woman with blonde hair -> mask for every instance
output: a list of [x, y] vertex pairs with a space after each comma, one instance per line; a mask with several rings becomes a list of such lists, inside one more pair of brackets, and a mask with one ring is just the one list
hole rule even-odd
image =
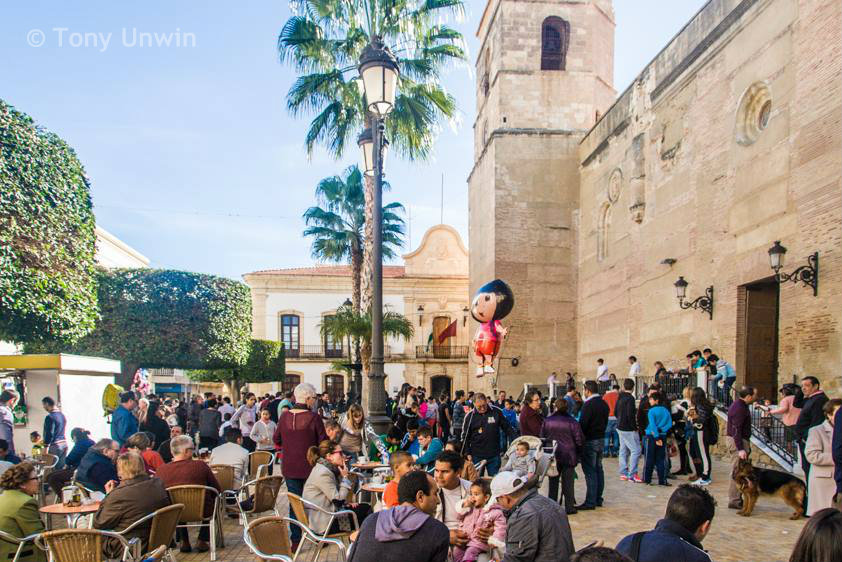
[[344, 454], [348, 455], [352, 464], [356, 462], [357, 458], [366, 450], [366, 423], [364, 412], [361, 406], [355, 403], [350, 406], [340, 423], [342, 434], [339, 442]]
[[[371, 513], [371, 506], [367, 504], [348, 504], [347, 499], [356, 486], [356, 476], [351, 474], [347, 468], [345, 455], [341, 446], [324, 439], [319, 445], [310, 447], [307, 453], [307, 461], [312, 465], [312, 470], [304, 485], [303, 499], [328, 512], [333, 512], [343, 509], [351, 509], [356, 515], [360, 525], [364, 518]], [[320, 534], [326, 531], [332, 517], [318, 510], [309, 509], [308, 514], [311, 527], [315, 532]], [[329, 534], [354, 530], [351, 521], [346, 517], [336, 517], [330, 527]]]
[[[169, 496], [161, 481], [148, 475], [143, 458], [137, 452], [125, 452], [117, 458], [116, 466], [120, 481], [118, 485], [114, 480], [106, 484], [106, 495], [94, 517], [93, 525], [95, 529], [121, 531], [146, 515], [170, 504]], [[136, 537], [142, 541], [142, 551], [145, 551], [152, 520], [134, 529], [125, 536], [128, 541]], [[105, 542], [104, 551], [108, 557], [119, 558], [122, 554], [122, 547], [118, 541], [111, 539]]]
[[[36, 533], [43, 532], [45, 529], [39, 515], [37, 502], [34, 497], [38, 490], [39, 482], [34, 465], [28, 462], [23, 462], [6, 470], [0, 477], [0, 488], [3, 492], [0, 496], [0, 530], [17, 537], [23, 537]], [[23, 549], [19, 562], [41, 562], [46, 560], [45, 553], [30, 543]], [[17, 545], [4, 541], [0, 541], [0, 560], [11, 560], [16, 551]]]

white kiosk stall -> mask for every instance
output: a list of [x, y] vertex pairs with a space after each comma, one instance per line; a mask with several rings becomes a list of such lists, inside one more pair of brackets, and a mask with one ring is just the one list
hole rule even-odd
[[67, 421], [66, 438], [70, 441], [70, 430], [75, 427], [81, 427], [89, 431], [93, 440], [110, 436], [110, 428], [101, 406], [103, 391], [108, 384], [114, 383], [115, 375], [121, 372], [120, 361], [103, 358], [63, 354], [0, 355], [0, 386], [4, 389], [15, 389], [20, 395], [20, 404], [26, 408], [15, 408], [15, 419], [14, 439], [18, 454], [29, 454], [31, 445], [29, 436], [31, 431], [43, 432], [43, 423], [47, 414], [42, 405], [42, 397], [49, 396], [59, 403]]

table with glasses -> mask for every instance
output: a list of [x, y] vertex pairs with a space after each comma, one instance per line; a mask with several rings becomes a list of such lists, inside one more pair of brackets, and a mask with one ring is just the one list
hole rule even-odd
[[51, 521], [53, 515], [62, 515], [66, 516], [67, 524], [67, 528], [74, 528], [80, 517], [93, 514], [98, 510], [101, 503], [100, 501], [92, 501], [92, 502], [72, 507], [66, 506], [62, 503], [50, 504], [39, 508], [40, 512], [46, 515], [45, 528], [50, 531], [52, 527]]

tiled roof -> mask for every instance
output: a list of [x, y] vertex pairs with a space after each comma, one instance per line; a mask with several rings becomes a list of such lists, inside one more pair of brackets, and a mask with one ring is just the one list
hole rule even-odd
[[[318, 265], [312, 267], [277, 269], [260, 270], [252, 272], [245, 275], [276, 275], [303, 276], [308, 275], [338, 277], [342, 277], [351, 276], [351, 265]], [[383, 277], [388, 278], [401, 278], [405, 276], [405, 266], [399, 266], [383, 265]]]

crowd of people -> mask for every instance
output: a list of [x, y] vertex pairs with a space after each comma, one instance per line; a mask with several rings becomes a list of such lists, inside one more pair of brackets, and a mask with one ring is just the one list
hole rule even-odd
[[[635, 357], [629, 357], [629, 377], [618, 381], [600, 359], [595, 377], [578, 386], [571, 377], [554, 400], [533, 388], [516, 401], [501, 390], [495, 397], [459, 390], [454, 397], [428, 395], [425, 389], [405, 385], [387, 404], [393, 423], [383, 434], [376, 433], [354, 397], [336, 402], [305, 382], [291, 392], [260, 396], [246, 392], [239, 401], [209, 393], [182, 401], [124, 392], [111, 416], [111, 435], [94, 440], [84, 428], [74, 427], [67, 442], [67, 421], [53, 398], [44, 396], [45, 427], [31, 436], [32, 457], [47, 453], [59, 459], [45, 482], [58, 497], [69, 482], [103, 497], [92, 527], [118, 531], [171, 502], [166, 488], [190, 483], [224, 491], [210, 466], [232, 466], [236, 488], [248, 478], [250, 451], [272, 451], [270, 471], [283, 476], [287, 492], [306, 501], [310, 528], [316, 533], [353, 533], [350, 561], [411, 562], [499, 560], [503, 562], [629, 560], [710, 560], [702, 545], [714, 518], [717, 503], [707, 489], [713, 477], [710, 450], [721, 436], [715, 404], [729, 404], [724, 443], [735, 463], [750, 458], [752, 410], [781, 417], [798, 446], [807, 480], [807, 522], [791, 559], [803, 562], [842, 559], [839, 537], [842, 532], [842, 431], [837, 431], [842, 400], [827, 398], [815, 377], [804, 377], [799, 387], [784, 386], [778, 406], [757, 403], [756, 391], [747, 385], [733, 391], [729, 365], [707, 350], [688, 354], [688, 368], [705, 369], [734, 402], [688, 383], [677, 396], [667, 381], [686, 374], [667, 373], [659, 362], [654, 379], [639, 389], [640, 368]], [[613, 548], [593, 545], [576, 551], [568, 516], [605, 506], [605, 478], [616, 478], [628, 485], [673, 486], [672, 480], [688, 475], [690, 481], [674, 488], [663, 518], [650, 530], [628, 535]], [[44, 528], [34, 496], [41, 492], [36, 465], [21, 457], [12, 433], [11, 411], [17, 396], [7, 389], [0, 398], [0, 529], [18, 537], [40, 532]], [[356, 461], [388, 463], [392, 476], [378, 502], [350, 501], [360, 495], [361, 472], [355, 468]], [[176, 538], [182, 553], [194, 550], [187, 531], [180, 528]], [[727, 507], [741, 510], [741, 494], [731, 481]], [[574, 486], [578, 466], [585, 480], [585, 496], [577, 503]], [[208, 551], [209, 526], [200, 527], [196, 551]], [[618, 474], [606, 475], [603, 458], [618, 457]], [[44, 560], [44, 552], [28, 547], [20, 560]], [[105, 556], [120, 557], [120, 544], [106, 540]], [[302, 539], [299, 526], [289, 528], [293, 552]], [[149, 525], [134, 528], [130, 538], [148, 539]], [[14, 545], [0, 541], [0, 558], [14, 551]], [[215, 499], [208, 494], [203, 515], [210, 518]]]

